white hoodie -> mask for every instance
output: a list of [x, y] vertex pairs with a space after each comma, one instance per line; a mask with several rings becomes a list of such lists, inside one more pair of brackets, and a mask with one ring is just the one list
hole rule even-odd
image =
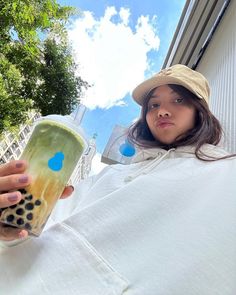
[[[197, 159], [194, 154], [194, 147], [189, 146], [170, 150], [154, 149], [145, 150], [138, 155], [134, 163], [130, 165], [114, 165], [107, 167], [99, 174], [80, 183], [71, 198], [66, 201], [60, 201], [50, 220], [54, 225], [48, 227], [39, 238], [32, 238], [16, 246], [2, 249], [0, 259], [0, 294], [21, 295], [49, 294], [74, 295], [230, 295], [236, 295], [236, 158], [211, 162], [204, 162]], [[229, 154], [218, 147], [205, 144], [201, 151], [214, 156], [220, 157]]]

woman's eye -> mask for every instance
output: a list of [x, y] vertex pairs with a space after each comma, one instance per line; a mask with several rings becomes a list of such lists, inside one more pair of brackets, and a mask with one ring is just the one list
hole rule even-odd
[[159, 104], [155, 103], [153, 105], [152, 103], [149, 107], [149, 109], [153, 109], [159, 107]]
[[182, 98], [178, 98], [174, 100], [176, 101], [174, 102], [181, 103], [182, 103], [184, 99]]

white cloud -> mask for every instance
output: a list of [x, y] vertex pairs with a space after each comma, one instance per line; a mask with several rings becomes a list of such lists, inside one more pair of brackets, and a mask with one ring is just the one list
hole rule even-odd
[[[155, 32], [155, 25], [153, 24], [156, 19], [155, 17], [143, 16], [139, 16], [134, 33], [129, 25], [130, 11], [126, 8], [121, 8], [119, 12], [113, 7], [107, 7], [104, 16], [97, 20], [90, 11], [84, 12], [83, 16], [75, 21], [73, 27], [69, 32], [69, 36], [72, 42], [79, 65], [79, 74], [93, 86], [87, 90], [83, 102], [88, 108], [93, 109], [97, 107], [104, 108], [108, 108], [117, 105], [123, 105], [122, 99], [139, 83], [145, 79], [144, 74], [149, 65], [147, 58], [147, 54], [151, 49], [158, 50], [160, 42], [159, 38]], [[112, 18], [115, 17], [116, 23]]]
[[101, 170], [107, 166], [107, 165], [101, 162], [101, 155], [100, 153], [96, 153], [92, 161], [91, 172], [90, 170], [90, 175], [94, 175], [98, 174]]
[[119, 14], [120, 17], [123, 23], [123, 24], [127, 26], [129, 22], [130, 13], [129, 9], [124, 9], [126, 8], [121, 7]]
[[105, 14], [104, 16], [101, 20], [106, 23], [107, 21], [109, 22], [112, 16], [116, 15], [117, 13], [117, 12], [115, 8], [116, 7], [110, 6], [112, 7], [107, 7], [106, 12], [105, 10]]
[[153, 17], [152, 21], [150, 21], [149, 16], [141, 16], [138, 20], [136, 27], [136, 32], [140, 39], [144, 40], [148, 47], [153, 49], [158, 50], [160, 42], [157, 42], [157, 38], [154, 31], [153, 32], [153, 28], [150, 24], [152, 23], [150, 22], [155, 23], [156, 17]]

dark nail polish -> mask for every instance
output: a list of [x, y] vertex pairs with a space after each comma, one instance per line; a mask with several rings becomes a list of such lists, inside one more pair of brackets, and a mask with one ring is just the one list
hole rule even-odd
[[27, 183], [28, 181], [28, 176], [22, 176], [19, 178], [19, 182], [22, 183]]
[[16, 163], [15, 167], [16, 165], [16, 168], [22, 168], [23, 167], [23, 163], [19, 162], [20, 163]]
[[19, 197], [17, 196], [19, 195], [13, 194], [8, 196], [8, 201], [13, 202], [17, 201]]

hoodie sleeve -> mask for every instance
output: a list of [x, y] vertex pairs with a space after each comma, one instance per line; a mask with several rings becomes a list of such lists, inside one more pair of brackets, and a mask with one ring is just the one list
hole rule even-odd
[[97, 181], [101, 177], [110, 169], [109, 167], [105, 167], [101, 172], [96, 175], [91, 176], [79, 182], [75, 185], [73, 194], [69, 197], [63, 200], [59, 200], [52, 213], [45, 229], [54, 224], [58, 222], [62, 222], [64, 220], [68, 218], [79, 210], [80, 210], [80, 205], [87, 195], [90, 190]]

